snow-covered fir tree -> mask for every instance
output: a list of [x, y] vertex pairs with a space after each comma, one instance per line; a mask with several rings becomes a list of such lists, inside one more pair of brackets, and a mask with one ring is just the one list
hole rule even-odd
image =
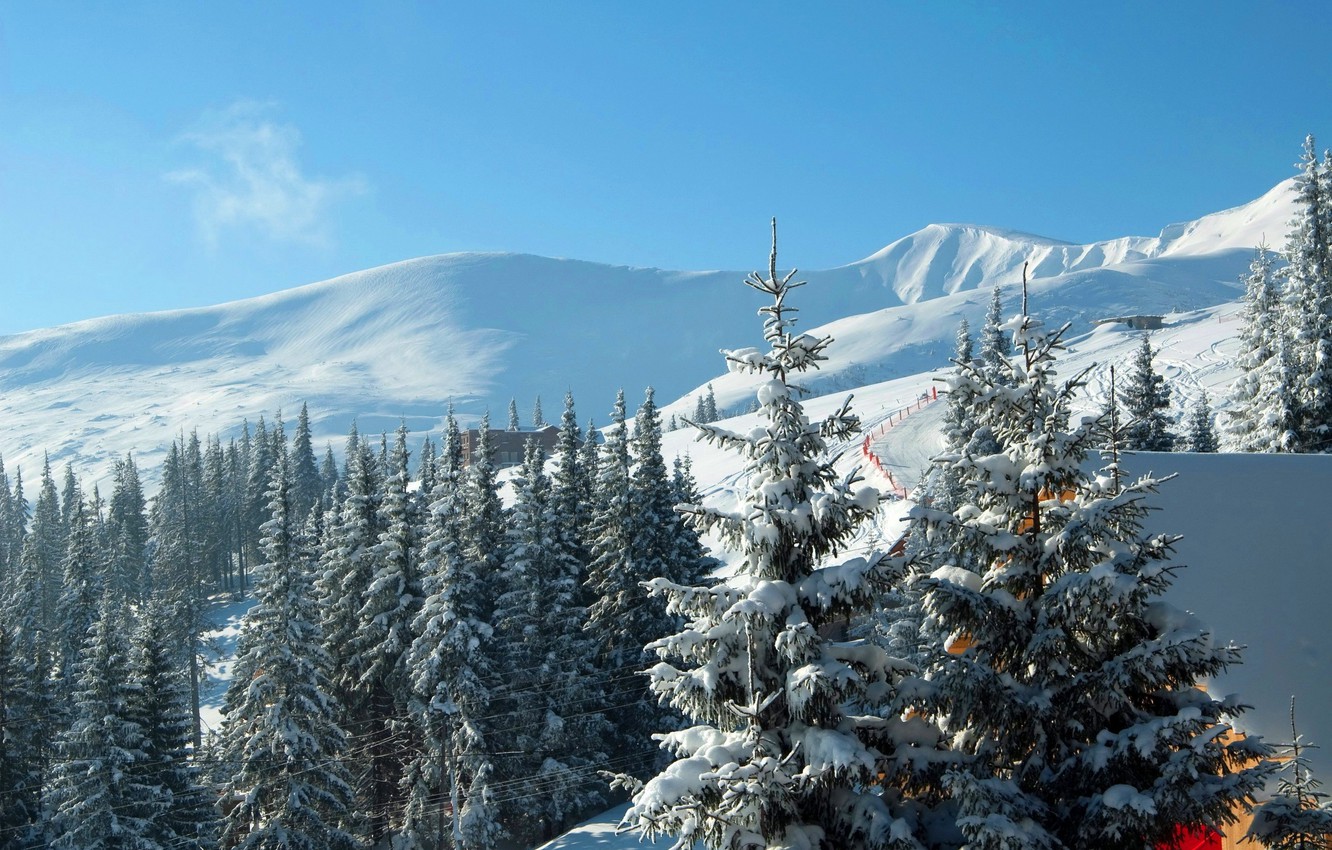
[[1243, 281], [1245, 288], [1242, 313], [1243, 324], [1239, 333], [1239, 346], [1236, 362], [1242, 373], [1228, 392], [1231, 402], [1226, 432], [1230, 445], [1241, 451], [1265, 451], [1272, 441], [1266, 425], [1270, 399], [1263, 394], [1272, 387], [1272, 361], [1279, 338], [1284, 333], [1280, 321], [1281, 304], [1275, 278], [1274, 259], [1265, 246], [1259, 246]]
[[1295, 182], [1296, 211], [1282, 254], [1285, 264], [1277, 270], [1264, 249], [1260, 248], [1246, 280], [1244, 320], [1237, 363], [1244, 372], [1232, 388], [1227, 438], [1230, 445], [1244, 451], [1321, 452], [1332, 450], [1332, 162], [1326, 154], [1320, 163], [1312, 135], [1305, 142]]
[[202, 730], [198, 717], [199, 694], [203, 673], [200, 660], [203, 650], [200, 635], [209, 628], [207, 588], [200, 542], [204, 500], [202, 490], [202, 460], [198, 452], [197, 434], [187, 445], [181, 440], [174, 441], [162, 471], [162, 484], [150, 511], [152, 594], [168, 602], [172, 611], [170, 620], [177, 644], [183, 648], [188, 667], [195, 718], [195, 745], [201, 744]]
[[879, 494], [852, 475], [839, 475], [826, 455], [826, 439], [846, 440], [859, 426], [846, 404], [821, 423], [811, 423], [803, 411], [795, 378], [824, 359], [830, 339], [795, 334], [789, 301], [793, 274], [777, 278], [775, 241], [767, 279], [754, 274], [745, 282], [773, 299], [762, 311], [769, 350], [743, 349], [725, 353], [731, 370], [759, 374], [760, 427], [742, 434], [703, 424], [700, 436], [744, 456], [748, 483], [739, 508], [730, 512], [692, 506], [687, 513], [700, 530], [714, 530], [742, 556], [735, 575], [707, 586], [691, 587], [660, 579], [652, 585], [687, 622], [683, 630], [651, 645], [662, 660], [651, 669], [652, 689], [695, 724], [659, 737], [676, 760], [638, 791], [624, 821], [649, 836], [674, 835], [680, 848], [700, 841], [709, 848], [862, 848], [919, 847], [913, 813], [897, 792], [911, 782], [913, 755], [928, 762], [929, 726], [920, 719], [904, 720], [895, 685], [905, 666], [864, 641], [838, 641], [827, 636], [839, 622], [873, 607], [901, 570], [901, 562], [875, 555], [828, 562], [876, 512]]
[[1153, 359], [1156, 352], [1152, 349], [1148, 335], [1144, 334], [1135, 353], [1131, 370], [1119, 390], [1118, 396], [1127, 420], [1123, 430], [1124, 438], [1122, 448], [1126, 450], [1153, 451], [1163, 452], [1173, 450], [1176, 438], [1171, 429], [1173, 423], [1168, 414], [1171, 392], [1163, 377], [1154, 370]]
[[496, 680], [492, 624], [498, 551], [502, 538], [488, 415], [481, 421], [478, 444], [465, 470], [458, 427], [450, 410], [422, 565], [424, 601], [415, 623], [415, 639], [409, 653], [413, 692], [423, 730], [423, 746], [405, 773], [404, 784], [408, 793], [403, 840], [404, 847], [435, 847], [449, 841], [456, 850], [489, 850], [500, 837], [496, 796], [492, 790], [495, 768], [489, 736], [490, 692]]
[[10, 575], [17, 567], [17, 558], [11, 558], [11, 552], [18, 551], [12, 540], [17, 532], [11, 525], [14, 517], [13, 498], [10, 481], [4, 467], [3, 457], [0, 457], [0, 598], [4, 594]]
[[[974, 422], [970, 414], [972, 400], [966, 393], [964, 387], [945, 397], [944, 432], [946, 445], [959, 448], [965, 444], [974, 430]], [[974, 343], [971, 336], [969, 323], [964, 317], [960, 322], [955, 337], [954, 363], [970, 363], [974, 356]]]
[[350, 850], [358, 844], [345, 828], [353, 795], [346, 774], [347, 737], [336, 723], [328, 678], [330, 660], [324, 646], [310, 573], [313, 565], [302, 561], [298, 548], [299, 521], [292, 515], [289, 463], [285, 451], [274, 458], [269, 500], [270, 519], [261, 528], [265, 563], [256, 572], [256, 602], [243, 621], [234, 676], [227, 693], [222, 759], [236, 767], [223, 786], [223, 796], [238, 801], [226, 815], [221, 838], [222, 845], [250, 850]]
[[[630, 572], [630, 606], [622, 611], [622, 615], [633, 622], [633, 634], [627, 638], [643, 646], [678, 630], [682, 623], [659, 596], [649, 597], [642, 583], [659, 577], [678, 584], [694, 585], [715, 562], [704, 561], [696, 532], [676, 513], [677, 489], [661, 453], [662, 428], [653, 390], [650, 386], [636, 414], [632, 442], [633, 468], [630, 481], [630, 510], [636, 522], [631, 525]], [[666, 728], [678, 722], [678, 714], [658, 704], [648, 693], [644, 682], [642, 704], [626, 713], [634, 721], [623, 729], [636, 741], [643, 741], [650, 732]], [[632, 693], [625, 693], [620, 702], [627, 703]]]
[[44, 462], [43, 472], [29, 532], [24, 539], [20, 559], [23, 571], [31, 577], [37, 616], [43, 631], [52, 636], [58, 632], [57, 602], [61, 585], [62, 571], [67, 536], [65, 524], [60, 514], [59, 497], [52, 477], [49, 459]]
[[548, 424], [544, 419], [544, 415], [542, 409], [541, 399], [539, 395], [534, 398], [532, 410], [532, 417], [531, 421], [533, 429], [539, 429], [544, 427]]
[[681, 566], [680, 575], [690, 582], [701, 581], [719, 566], [719, 562], [709, 554], [692, 523], [688, 521], [679, 512], [679, 507], [685, 505], [702, 505], [702, 497], [692, 470], [692, 459], [687, 454], [675, 458], [672, 465], [671, 486], [676, 512], [673, 517], [675, 536], [675, 562]]
[[[1237, 647], [1216, 644], [1204, 626], [1161, 600], [1176, 568], [1169, 562], [1173, 537], [1143, 531], [1148, 501], [1158, 482], [1145, 479], [1121, 489], [1110, 476], [1093, 476], [1084, 470], [1098, 424], [1090, 418], [1070, 427], [1068, 409], [1082, 378], [1058, 382], [1054, 365], [1063, 330], [1046, 334], [1030, 316], [1019, 316], [1004, 327], [1014, 335], [1015, 352], [998, 378], [982, 367], [963, 368], [959, 381], [970, 381], [981, 417], [995, 429], [1003, 450], [993, 455], [944, 454], [938, 461], [959, 467], [968, 499], [952, 513], [915, 508], [916, 520], [953, 541], [952, 550], [934, 562], [924, 602], [937, 628], [954, 638], [953, 653], [938, 651], [929, 676], [934, 695], [921, 706], [939, 719], [957, 753], [969, 759], [944, 778], [967, 846], [974, 848], [1137, 848], [1168, 845], [1176, 827], [1212, 827], [1234, 820], [1237, 805], [1248, 803], [1268, 775], [1265, 745], [1227, 737], [1228, 719], [1243, 710], [1234, 697], [1216, 698], [1195, 686], [1240, 659]], [[958, 564], [980, 564], [980, 574]]]
[[696, 401], [692, 422], [702, 424], [716, 422], [721, 418], [717, 408], [715, 394], [712, 384], [710, 382], [706, 387], [706, 392], [699, 397]]
[[[608, 759], [603, 747], [611, 729], [597, 709], [602, 696], [593, 661], [595, 642], [582, 629], [587, 614], [579, 602], [581, 565], [559, 519], [549, 480], [544, 472], [545, 454], [535, 441], [528, 441], [520, 473], [514, 482], [515, 501], [510, 518], [501, 594], [494, 617], [497, 643], [502, 649], [506, 681], [492, 692], [494, 712], [505, 717], [504, 749], [512, 753], [499, 762], [506, 790], [500, 805], [511, 838], [527, 845], [547, 841], [586, 813], [604, 806], [604, 787], [596, 778]], [[622, 675], [618, 684], [632, 684]]]
[[256, 564], [263, 562], [261, 527], [269, 517], [268, 494], [275, 459], [272, 450], [273, 446], [264, 417], [258, 418], [253, 436], [249, 439], [246, 448], [246, 477], [241, 486], [241, 526], [243, 538], [242, 546], [249, 563]]
[[1183, 451], [1202, 453], [1214, 453], [1219, 451], [1219, 440], [1214, 423], [1214, 416], [1207, 393], [1202, 392], [1191, 407], [1187, 418], [1181, 447]]
[[135, 769], [145, 758], [143, 733], [135, 720], [131, 702], [138, 686], [132, 681], [128, 617], [122, 600], [109, 593], [103, 595], [94, 629], [89, 632], [79, 664], [79, 677], [71, 725], [58, 736], [46, 796], [51, 850], [166, 850], [156, 839], [155, 821], [165, 807], [165, 792]]
[[[955, 452], [962, 452], [978, 438], [978, 424], [974, 409], [975, 399], [967, 382], [952, 382], [944, 395], [944, 432], [945, 450]], [[940, 466], [927, 475], [923, 498], [927, 503], [942, 510], [950, 510], [957, 506], [960, 495], [960, 483], [951, 466]], [[970, 334], [969, 324], [965, 318], [960, 323], [955, 339], [954, 364], [953, 373], [974, 361], [974, 344]], [[985, 451], [996, 448], [987, 431], [979, 436], [986, 443]], [[1003, 349], [1001, 345], [992, 342], [991, 351]], [[999, 293], [996, 287], [994, 295], [997, 303]], [[915, 545], [922, 544], [924, 540], [916, 540]], [[990, 360], [983, 360], [992, 367]]]
[[417, 468], [417, 476], [419, 484], [418, 495], [420, 501], [428, 502], [429, 496], [434, 490], [438, 471], [436, 445], [428, 434], [422, 441]]
[[1001, 288], [997, 284], [993, 289], [980, 336], [980, 345], [979, 358], [987, 369], [994, 375], [1005, 375], [1005, 360], [1012, 352], [1012, 343], [1010, 337], [1001, 328], [1003, 321], [1003, 309]]
[[[8, 768], [29, 777], [32, 800], [20, 801], [20, 808], [32, 812], [51, 753], [51, 744], [59, 730], [64, 701], [54, 693], [53, 680], [58, 633], [47, 629], [40, 615], [40, 601], [44, 595], [41, 574], [33, 558], [20, 556], [5, 588], [5, 596], [0, 601], [0, 619], [7, 627], [9, 663], [8, 679], [9, 688], [4, 699], [11, 719], [6, 724], [7, 751], [16, 762]], [[23, 494], [21, 471], [16, 470], [15, 483], [16, 520], [21, 528], [27, 517]], [[25, 556], [29, 551], [26, 535], [20, 545]]]
[[357, 784], [362, 810], [368, 812], [367, 838], [373, 843], [402, 824], [401, 799], [399, 793], [405, 753], [411, 749], [413, 729], [408, 717], [410, 678], [405, 656], [413, 641], [412, 624], [421, 608], [422, 594], [419, 571], [418, 520], [415, 503], [409, 490], [409, 456], [405, 424], [396, 433], [390, 464], [391, 470], [379, 510], [380, 539], [372, 551], [373, 569], [358, 615], [351, 656], [365, 661], [356, 686], [363, 706], [357, 729], [365, 769]]
[[[600, 433], [593, 420], [589, 419], [584, 430], [582, 443], [578, 450], [577, 475], [575, 479], [577, 487], [577, 495], [581, 504], [579, 533], [584, 547], [588, 554], [582, 559], [589, 564], [592, 557], [590, 552], [594, 536], [591, 526], [597, 502], [597, 481], [599, 473], [599, 454], [601, 446]], [[564, 485], [557, 475], [555, 483], [557, 489]], [[585, 604], [590, 605], [591, 596], [584, 596]]]
[[68, 540], [63, 567], [63, 580], [58, 601], [61, 618], [58, 628], [56, 670], [59, 682], [58, 691], [71, 696], [78, 681], [78, 661], [88, 634], [97, 618], [104, 586], [102, 565], [99, 561], [97, 530], [86, 504], [80, 496], [69, 508], [67, 519]]
[[190, 681], [181, 668], [179, 647], [171, 623], [172, 607], [154, 598], [139, 612], [132, 642], [130, 676], [133, 687], [128, 698], [129, 715], [141, 733], [140, 756], [129, 770], [143, 784], [158, 790], [160, 798], [147, 835], [164, 850], [207, 850], [215, 845], [216, 798], [212, 790], [204, 786], [192, 756], [195, 750], [195, 720]]
[[518, 408], [515, 398], [509, 400], [507, 430], [511, 432], [515, 432], [520, 430], [520, 424]]
[[8, 549], [8, 562], [11, 568], [10, 575], [17, 571], [17, 566], [21, 561], [21, 552], [28, 533], [31, 517], [23, 485], [22, 470], [16, 467], [12, 494], [8, 501], [11, 507], [12, 513], [6, 525], [10, 538], [6, 541]]
[[293, 507], [294, 514], [303, 521], [316, 502], [320, 499], [325, 488], [316, 464], [313, 448], [308, 404], [302, 403], [297, 425], [291, 448]]
[[664, 603], [650, 599], [642, 583], [658, 577], [666, 565], [652, 535], [657, 533], [638, 511], [651, 508], [641, 502], [645, 495], [636, 486], [623, 391], [618, 392], [598, 469], [595, 507], [590, 529], [592, 559], [586, 580], [589, 605], [586, 631], [596, 640], [599, 675], [605, 691], [603, 707], [615, 730], [610, 750], [616, 759], [641, 749], [641, 742], [655, 724], [659, 715], [656, 704], [639, 677], [647, 662], [646, 644], [669, 633]]
[[[323, 551], [317, 588], [321, 614], [321, 628], [332, 665], [330, 675], [333, 692], [342, 712], [341, 720], [353, 735], [362, 731], [352, 727], [360, 720], [365, 696], [360, 682], [374, 658], [356, 639], [361, 627], [361, 609], [376, 568], [376, 550], [383, 530], [380, 513], [382, 486], [379, 464], [369, 444], [354, 431], [347, 444], [346, 494], [328, 525], [328, 544]], [[293, 517], [296, 528], [304, 518]]]
[[1327, 846], [1327, 837], [1332, 834], [1332, 808], [1328, 804], [1328, 795], [1321, 790], [1322, 782], [1311, 772], [1308, 754], [1311, 744], [1303, 739], [1298, 730], [1295, 718], [1295, 701], [1292, 696], [1290, 710], [1292, 735], [1290, 743], [1283, 747], [1280, 756], [1282, 760], [1276, 794], [1256, 808], [1247, 837], [1272, 850], [1324, 850]]
[[442, 846], [450, 839], [451, 773], [448, 769], [451, 751], [446, 703], [437, 696], [447, 699], [445, 690], [456, 654], [440, 652], [446, 636], [451, 634], [458, 600], [443, 579], [457, 576], [457, 561], [461, 552], [461, 487], [463, 461], [460, 429], [450, 405], [436, 467], [435, 484], [431, 492], [424, 525], [420, 567], [422, 602], [412, 627], [414, 637], [405, 659], [411, 680], [410, 709], [422, 742], [405, 768], [402, 783], [404, 798], [404, 823], [395, 844], [405, 850]]
[[38, 836], [41, 827], [42, 743], [35, 718], [40, 718], [49, 708], [33, 689], [33, 677], [15, 639], [16, 626], [5, 605], [0, 607], [6, 616], [0, 620], [0, 850], [24, 850], [39, 846]]
[[1327, 161], [1319, 162], [1313, 136], [1306, 138], [1296, 182], [1296, 218], [1292, 221], [1285, 251], [1287, 265], [1282, 270], [1286, 333], [1290, 336], [1287, 355], [1291, 357], [1300, 379], [1297, 389], [1296, 419], [1294, 441], [1299, 451], [1325, 452], [1332, 449], [1332, 189]]
[[631, 486], [631, 464], [624, 392], [619, 390], [616, 397], [597, 468], [594, 514], [590, 526], [592, 560], [587, 580], [592, 600], [587, 628], [599, 641], [601, 649], [599, 654], [607, 668], [620, 668], [636, 662], [641, 656], [644, 644], [632, 630], [634, 625], [623, 616], [625, 612], [636, 609], [639, 600], [646, 598], [636, 581], [655, 577], [638, 575], [631, 564], [633, 533], [636, 519], [633, 513]]
[[585, 578], [582, 573], [589, 558], [587, 535], [591, 519], [590, 495], [592, 491], [591, 478], [596, 468], [588, 469], [585, 464], [573, 397], [570, 392], [565, 398], [555, 453], [551, 500], [554, 507], [555, 520], [559, 525], [557, 532], [574, 558], [580, 565], [579, 585]]

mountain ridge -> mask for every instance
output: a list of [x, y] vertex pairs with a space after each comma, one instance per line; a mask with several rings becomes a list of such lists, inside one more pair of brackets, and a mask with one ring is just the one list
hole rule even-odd
[[[7, 462], [33, 469], [47, 449], [54, 463], [70, 462], [96, 481], [128, 450], [150, 458], [191, 427], [230, 434], [244, 420], [309, 403], [318, 441], [338, 444], [353, 420], [363, 433], [393, 429], [401, 419], [416, 432], [437, 430], [450, 402], [471, 422], [488, 409], [498, 417], [512, 396], [524, 410], [540, 394], [547, 418], [557, 417], [565, 390], [574, 392], [584, 422], [592, 415], [603, 424], [616, 388], [624, 388], [632, 402], [650, 384], [674, 412], [688, 412], [699, 387], [716, 381], [721, 404], [742, 403], [743, 394], [718, 372], [717, 350], [758, 343], [752, 317], [759, 305], [737, 271], [675, 271], [506, 252], [457, 252], [409, 259], [243, 300], [186, 309], [103, 317], [0, 337], [0, 412], [13, 424], [0, 450]], [[1284, 232], [1292, 201], [1287, 181], [1253, 202], [1164, 229], [1159, 237], [1126, 237], [1083, 246], [984, 225], [930, 225], [853, 264], [802, 274], [812, 284], [800, 291], [800, 328], [835, 334], [840, 341], [818, 382], [824, 388], [848, 387], [935, 368], [946, 362], [959, 318], [979, 321], [994, 284], [1012, 294], [1027, 264], [1034, 310], [1083, 329], [1107, 314], [1198, 309], [1235, 298], [1255, 233]]]

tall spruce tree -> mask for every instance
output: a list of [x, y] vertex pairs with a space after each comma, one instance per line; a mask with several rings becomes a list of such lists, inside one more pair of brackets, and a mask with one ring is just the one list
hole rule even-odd
[[1003, 310], [1001, 286], [995, 285], [993, 289], [980, 337], [980, 348], [979, 357], [983, 364], [994, 375], [1006, 375], [1006, 358], [1012, 354], [1012, 341], [1003, 328]]
[[72, 723], [58, 736], [47, 796], [52, 850], [166, 850], [155, 838], [154, 823], [165, 806], [165, 790], [146, 781], [135, 768], [144, 760], [144, 737], [130, 706], [137, 685], [132, 681], [128, 620], [121, 600], [107, 592], [102, 599], [96, 624], [87, 637], [79, 664], [80, 672]]
[[153, 594], [166, 602], [171, 608], [170, 620], [177, 645], [181, 647], [189, 672], [194, 720], [194, 740], [196, 747], [202, 744], [202, 722], [200, 718], [200, 693], [203, 677], [203, 652], [202, 635], [211, 625], [208, 616], [208, 595], [199, 543], [203, 512], [202, 471], [197, 438], [191, 440], [193, 451], [181, 440], [173, 442], [162, 472], [162, 485], [154, 500], [151, 513]]
[[[41, 819], [41, 791], [51, 757], [52, 745], [64, 716], [61, 703], [53, 692], [53, 651], [57, 636], [45, 628], [39, 615], [39, 601], [42, 591], [39, 575], [30, 558], [21, 561], [6, 596], [0, 602], [0, 619], [5, 631], [5, 693], [0, 699], [5, 711], [3, 736], [6, 761], [0, 771], [15, 794], [13, 799], [2, 804], [6, 820], [15, 831], [4, 836], [17, 842], [8, 846], [19, 848], [30, 846], [26, 842], [39, 838]], [[21, 474], [16, 473], [16, 498], [22, 495]]]
[[425, 733], [423, 750], [408, 770], [404, 781], [410, 793], [406, 813], [406, 837], [416, 847], [433, 847], [449, 841], [456, 850], [490, 850], [502, 834], [493, 785], [496, 770], [490, 738], [491, 690], [496, 680], [493, 611], [502, 530], [488, 415], [483, 418], [470, 462], [464, 471], [460, 436], [450, 410], [442, 457], [441, 473], [424, 552], [423, 586], [426, 596], [416, 622], [416, 638], [408, 656]]
[[17, 568], [17, 553], [21, 547], [15, 540], [19, 533], [13, 526], [15, 515], [10, 481], [4, 467], [3, 458], [0, 456], [0, 598], [4, 595], [11, 575]]
[[322, 491], [321, 499], [325, 509], [330, 508], [335, 500], [335, 496], [339, 488], [340, 478], [336, 461], [330, 444], [326, 444], [326, 448], [320, 469], [320, 475]]
[[1171, 429], [1172, 421], [1168, 415], [1171, 391], [1164, 378], [1154, 370], [1153, 359], [1156, 352], [1152, 349], [1149, 337], [1144, 333], [1134, 357], [1133, 366], [1119, 396], [1129, 420], [1123, 431], [1124, 435], [1123, 448], [1127, 450], [1155, 451], [1162, 452], [1173, 450], [1176, 438]]
[[513, 752], [499, 763], [507, 787], [522, 790], [507, 794], [501, 810], [512, 839], [529, 844], [542, 843], [590, 812], [604, 808], [604, 789], [595, 773], [608, 759], [603, 747], [610, 726], [597, 709], [601, 697], [593, 662], [594, 641], [582, 630], [586, 612], [578, 603], [581, 566], [559, 520], [549, 480], [544, 471], [545, 453], [534, 439], [526, 445], [523, 465], [514, 483], [516, 498], [508, 528], [508, 545], [503, 570], [503, 588], [494, 617], [497, 644], [502, 648], [507, 681], [492, 692], [494, 712], [503, 715], [508, 728], [505, 749]]
[[223, 760], [236, 766], [222, 792], [239, 803], [226, 815], [221, 840], [225, 846], [249, 850], [350, 850], [358, 845], [345, 828], [352, 797], [346, 774], [347, 738], [335, 721], [328, 680], [329, 657], [325, 650], [309, 574], [312, 565], [301, 560], [298, 547], [299, 524], [293, 515], [288, 457], [284, 451], [271, 459], [270, 518], [262, 527], [264, 564], [257, 572], [256, 602], [243, 621], [235, 673], [227, 694], [228, 709], [223, 732]]
[[[584, 430], [582, 443], [579, 448], [577, 469], [578, 473], [575, 479], [578, 498], [584, 507], [579, 517], [579, 533], [584, 546], [588, 553], [586, 560], [589, 565], [592, 557], [591, 550], [594, 537], [592, 526], [598, 500], [597, 482], [599, 474], [599, 457], [601, 446], [600, 433], [593, 420], [589, 419]], [[584, 604], [590, 604], [591, 600], [590, 596], [584, 596]]]
[[378, 511], [379, 539], [371, 551], [372, 571], [357, 618], [357, 627], [352, 639], [352, 656], [358, 659], [359, 677], [357, 683], [362, 709], [357, 728], [366, 768], [358, 779], [358, 797], [368, 815], [367, 837], [373, 844], [403, 825], [402, 798], [399, 791], [404, 767], [404, 753], [410, 751], [412, 726], [409, 719], [410, 675], [405, 658], [413, 640], [412, 625], [422, 606], [422, 590], [419, 572], [419, 528], [414, 501], [409, 491], [410, 478], [406, 428], [403, 424], [397, 431], [391, 455], [391, 470]]
[[795, 334], [788, 298], [794, 273], [777, 277], [775, 240], [767, 278], [752, 275], [745, 282], [773, 299], [762, 311], [769, 350], [743, 349], [725, 353], [731, 370], [759, 374], [760, 427], [742, 434], [703, 424], [700, 436], [743, 456], [749, 483], [738, 511], [692, 508], [689, 515], [701, 530], [714, 530], [742, 556], [735, 575], [705, 587], [689, 587], [660, 579], [652, 584], [688, 622], [684, 630], [651, 646], [664, 659], [651, 670], [652, 688], [697, 725], [659, 737], [677, 760], [639, 790], [624, 820], [649, 836], [673, 834], [682, 848], [701, 840], [708, 847], [868, 848], [918, 847], [915, 826], [895, 790], [910, 782], [905, 729], [913, 729], [923, 759], [928, 749], [923, 721], [904, 719], [894, 685], [905, 666], [863, 642], [834, 640], [827, 636], [837, 622], [873, 607], [884, 588], [894, 581], [902, 564], [876, 555], [829, 562], [878, 508], [878, 492], [834, 471], [824, 440], [847, 440], [859, 426], [846, 403], [821, 423], [809, 423], [798, 399], [797, 375], [817, 366], [831, 340]]
[[78, 683], [80, 658], [89, 632], [96, 622], [105, 584], [96, 536], [96, 527], [84, 501], [80, 499], [68, 509], [67, 525], [68, 541], [63, 566], [63, 579], [58, 605], [61, 615], [58, 630], [56, 666], [59, 693], [72, 696]]
[[405, 794], [404, 823], [399, 838], [405, 849], [442, 847], [450, 840], [453, 803], [462, 799], [454, 793], [452, 719], [454, 704], [449, 697], [455, 684], [454, 665], [462, 656], [460, 651], [486, 634], [480, 620], [457, 621], [458, 614], [470, 617], [474, 610], [456, 595], [454, 582], [461, 574], [461, 525], [463, 461], [461, 432], [450, 406], [437, 465], [436, 483], [429, 496], [420, 564], [422, 605], [412, 625], [414, 639], [405, 659], [411, 679], [411, 710], [422, 742], [405, 769], [402, 785]]
[[202, 487], [203, 503], [200, 507], [201, 538], [199, 544], [201, 551], [201, 562], [209, 583], [216, 590], [230, 589], [232, 562], [228, 531], [231, 524], [231, 513], [233, 509], [225, 452], [218, 437], [214, 435], [208, 439], [204, 458]]
[[586, 534], [591, 518], [589, 495], [592, 489], [588, 480], [593, 471], [586, 468], [572, 393], [566, 393], [555, 453], [551, 499], [555, 509], [556, 532], [580, 566], [580, 585], [584, 578], [589, 556]]
[[1272, 388], [1273, 357], [1284, 329], [1280, 323], [1281, 304], [1275, 278], [1274, 259], [1264, 246], [1259, 246], [1250, 265], [1249, 273], [1241, 279], [1245, 286], [1244, 303], [1236, 364], [1242, 372], [1229, 391], [1231, 402], [1226, 435], [1231, 445], [1241, 451], [1265, 451], [1271, 440], [1266, 426], [1270, 400], [1264, 393]]
[[328, 544], [322, 555], [317, 587], [325, 646], [332, 662], [330, 675], [333, 694], [341, 709], [340, 720], [351, 734], [358, 735], [365, 695], [360, 682], [373, 660], [368, 646], [357, 643], [356, 637], [361, 627], [360, 613], [376, 568], [375, 550], [383, 530], [379, 508], [383, 495], [379, 464], [370, 446], [353, 431], [347, 445], [346, 495], [328, 524]]
[[[952, 513], [916, 508], [915, 518], [955, 542], [926, 581], [926, 608], [940, 631], [960, 639], [952, 654], [938, 650], [929, 677], [935, 692], [930, 711], [949, 732], [956, 752], [970, 760], [949, 770], [945, 780], [967, 846], [978, 848], [1135, 848], [1169, 845], [1176, 827], [1210, 827], [1233, 820], [1236, 806], [1249, 802], [1268, 774], [1264, 744], [1227, 738], [1228, 720], [1244, 708], [1232, 697], [1217, 699], [1195, 685], [1240, 659], [1236, 646], [1214, 644], [1205, 627], [1160, 599], [1172, 580], [1171, 536], [1144, 533], [1147, 502], [1157, 482], [1145, 479], [1121, 489], [1111, 477], [1088, 474], [1084, 464], [1099, 424], [1089, 418], [1070, 428], [1068, 409], [1082, 377], [1058, 383], [1054, 363], [1063, 330], [1047, 335], [1029, 315], [1012, 322], [1017, 349], [1000, 377], [979, 366], [963, 369], [984, 418], [994, 429], [1004, 449], [993, 455], [949, 459], [961, 468], [968, 499]], [[982, 574], [957, 567], [962, 562], [982, 565]]]
[[293, 502], [293, 509], [297, 517], [304, 521], [314, 504], [320, 499], [325, 488], [318, 470], [313, 450], [310, 420], [307, 403], [302, 403], [296, 431], [292, 442], [291, 455]]
[[205, 787], [193, 756], [201, 751], [195, 745], [195, 718], [191, 682], [182, 669], [176, 635], [171, 627], [172, 608], [153, 598], [140, 612], [131, 647], [130, 680], [133, 686], [127, 698], [128, 716], [138, 727], [141, 735], [140, 756], [129, 769], [140, 784], [157, 789], [161, 799], [149, 826], [148, 837], [165, 850], [206, 850], [214, 845], [216, 821], [215, 798], [212, 789]]
[[25, 572], [29, 573], [35, 582], [37, 613], [43, 632], [54, 636], [58, 630], [57, 601], [59, 596], [67, 535], [65, 524], [60, 514], [59, 497], [52, 477], [49, 460], [45, 462], [37, 499], [33, 512], [30, 532], [24, 540], [21, 558]]
[[605, 436], [595, 486], [595, 506], [589, 530], [592, 560], [587, 573], [585, 598], [590, 601], [585, 629], [597, 644], [596, 658], [604, 691], [603, 708], [614, 729], [611, 744], [612, 755], [617, 758], [637, 749], [646, 730], [643, 724], [645, 713], [654, 719], [657, 713], [647, 702], [650, 697], [645, 688], [635, 688], [632, 683], [647, 664], [646, 643], [664, 635], [662, 616], [665, 607], [650, 598], [641, 583], [657, 577], [656, 571], [647, 567], [638, 517], [623, 390], [618, 392]]
[[0, 605], [6, 616], [0, 623], [0, 850], [25, 850], [40, 846], [38, 838], [42, 820], [41, 806], [42, 768], [41, 740], [37, 737], [34, 720], [41, 717], [47, 708], [32, 689], [33, 681], [15, 638], [16, 625], [8, 616], [7, 606]]
[[1287, 238], [1283, 293], [1289, 346], [1287, 351], [1300, 378], [1297, 386], [1294, 444], [1303, 452], [1324, 452], [1332, 450], [1332, 188], [1326, 161], [1319, 163], [1314, 139], [1311, 135], [1306, 138], [1296, 181], [1296, 214]]

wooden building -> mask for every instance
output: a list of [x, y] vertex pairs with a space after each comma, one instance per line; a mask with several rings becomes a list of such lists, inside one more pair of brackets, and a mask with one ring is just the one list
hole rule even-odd
[[[558, 442], [559, 429], [553, 425], [546, 425], [537, 429], [526, 428], [515, 431], [493, 428], [489, 430], [489, 439], [494, 450], [496, 465], [500, 468], [516, 466], [522, 463], [527, 444], [534, 440], [546, 451], [547, 455], [553, 454]], [[480, 429], [469, 429], [461, 433], [463, 461], [465, 466], [470, 466], [480, 438]]]

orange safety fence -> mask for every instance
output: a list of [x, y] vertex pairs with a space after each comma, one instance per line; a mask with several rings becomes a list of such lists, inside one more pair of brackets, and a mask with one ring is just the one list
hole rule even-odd
[[906, 498], [908, 490], [896, 480], [891, 471], [885, 468], [881, 457], [872, 450], [872, 444], [913, 412], [921, 409], [937, 400], [938, 396], [937, 387], [931, 387], [928, 392], [922, 394], [915, 402], [889, 414], [885, 420], [865, 435], [861, 445], [861, 453], [868, 464], [888, 482], [890, 490], [900, 498]]

